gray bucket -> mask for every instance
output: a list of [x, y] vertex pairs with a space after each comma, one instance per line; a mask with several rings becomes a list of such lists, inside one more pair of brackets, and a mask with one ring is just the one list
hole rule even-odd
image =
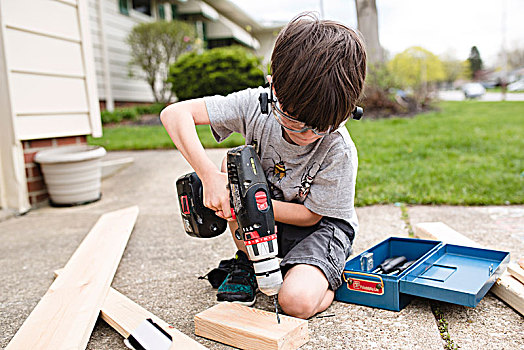
[[35, 156], [35, 162], [40, 164], [44, 179], [50, 198], [52, 205], [61, 206], [68, 206], [84, 204], [96, 201], [101, 198], [101, 158], [107, 153], [103, 147], [83, 145], [75, 145], [56, 148], [39, 151]]

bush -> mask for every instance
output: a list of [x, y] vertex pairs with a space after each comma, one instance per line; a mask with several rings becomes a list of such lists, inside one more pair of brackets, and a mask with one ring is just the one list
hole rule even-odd
[[242, 47], [224, 47], [211, 49], [199, 54], [192, 52], [183, 55], [170, 67], [169, 82], [171, 82], [173, 91], [179, 100], [184, 100], [218, 94], [224, 95], [250, 87], [256, 87], [264, 84], [264, 74], [260, 67], [262, 60]]
[[386, 65], [378, 63], [369, 65], [366, 80], [365, 88], [361, 104], [364, 109], [364, 114], [366, 118], [385, 118], [409, 112], [409, 108], [405, 104], [403, 100], [399, 100], [395, 92], [400, 85], [395, 76]]
[[101, 112], [101, 118], [103, 124], [110, 123], [118, 123], [124, 120], [129, 120], [133, 121], [138, 119], [140, 115], [138, 112], [136, 107], [128, 107], [124, 108], [118, 108], [111, 112], [105, 110]]
[[135, 107], [138, 114], [139, 115], [144, 115], [149, 114], [160, 115], [160, 112], [165, 108], [166, 104], [162, 103], [154, 103], [150, 105], [143, 105], [137, 106]]

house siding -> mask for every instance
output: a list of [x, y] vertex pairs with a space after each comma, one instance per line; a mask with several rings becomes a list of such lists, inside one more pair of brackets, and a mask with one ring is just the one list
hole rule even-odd
[[34, 1], [30, 0], [0, 0], [0, 119], [2, 127], [0, 131], [0, 206], [21, 213], [26, 212], [33, 205], [47, 198], [47, 192], [38, 167], [33, 160], [37, 151], [51, 147], [59, 147], [71, 144], [86, 144], [86, 135], [100, 136], [102, 132], [90, 33], [87, 0]]
[[[115, 101], [126, 102], [153, 102], [154, 100], [150, 87], [144, 80], [129, 77], [129, 73], [128, 64], [131, 58], [129, 48], [126, 42], [126, 38], [136, 24], [153, 21], [154, 18], [135, 12], [131, 8], [129, 16], [120, 13], [117, 0], [93, 0], [89, 0], [89, 16], [94, 57], [96, 71], [97, 89], [100, 100], [106, 100], [106, 95], [104, 79], [103, 51], [100, 37], [101, 33], [98, 14], [97, 3], [98, 1], [102, 2], [104, 35], [108, 53], [112, 97]], [[136, 76], [140, 77], [141, 72], [135, 72]]]

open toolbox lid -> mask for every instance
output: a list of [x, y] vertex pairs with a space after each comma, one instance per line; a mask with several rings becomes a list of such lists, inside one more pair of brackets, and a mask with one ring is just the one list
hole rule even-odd
[[507, 252], [447, 244], [443, 244], [428, 257], [406, 272], [399, 282], [399, 291], [403, 293], [466, 306], [475, 307], [505, 270], [510, 258]]

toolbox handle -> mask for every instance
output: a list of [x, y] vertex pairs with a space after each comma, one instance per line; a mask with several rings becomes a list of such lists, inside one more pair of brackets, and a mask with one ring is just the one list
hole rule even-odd
[[[343, 279], [347, 284], [348, 289], [351, 290], [368, 293], [381, 295], [384, 294], [384, 283], [382, 277], [379, 275], [360, 272], [344, 270], [343, 273]], [[351, 274], [365, 276], [375, 278], [379, 280], [380, 282], [376, 285], [374, 290], [367, 290], [363, 288], [364, 289], [356, 290], [356, 289], [352, 287], [353, 281], [354, 282], [352, 278], [346, 276], [346, 273]], [[361, 280], [361, 281], [368, 282], [373, 282], [371, 281], [365, 280]]]

